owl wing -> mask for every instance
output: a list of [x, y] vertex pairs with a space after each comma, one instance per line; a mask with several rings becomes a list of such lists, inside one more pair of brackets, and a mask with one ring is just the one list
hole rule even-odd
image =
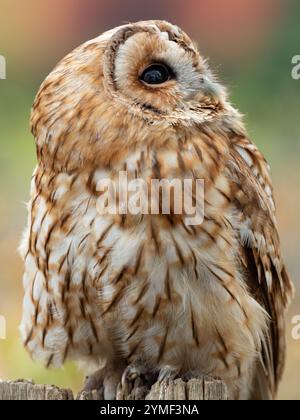
[[275, 397], [278, 385], [282, 375], [285, 361], [285, 312], [293, 293], [293, 287], [282, 260], [280, 252], [280, 243], [275, 216], [275, 208], [269, 166], [254, 144], [246, 138], [240, 137], [233, 139], [230, 163], [230, 175], [232, 179], [233, 198], [239, 224], [239, 236], [240, 244], [239, 257], [241, 266], [244, 272], [249, 290], [253, 297], [264, 307], [270, 318], [269, 329], [266, 339], [262, 344], [261, 357], [254, 375], [253, 394], [253, 399], [269, 399]]

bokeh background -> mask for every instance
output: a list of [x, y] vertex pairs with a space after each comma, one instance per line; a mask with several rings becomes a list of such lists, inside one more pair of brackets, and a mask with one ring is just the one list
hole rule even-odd
[[263, 151], [272, 166], [278, 209], [278, 217], [282, 240], [283, 251], [298, 292], [293, 306], [287, 319], [288, 357], [286, 372], [280, 391], [280, 399], [300, 399], [300, 342], [291, 338], [291, 318], [300, 312], [300, 237], [300, 224], [299, 220], [300, 202], [299, 184], [300, 174], [300, 81], [291, 79], [292, 57], [300, 53], [300, 2], [296, 0], [153, 0], [149, 1], [131, 0], [25, 0], [0, 0], [0, 55], [5, 56], [7, 63], [7, 80], [0, 80], [0, 314], [7, 318], [7, 340], [0, 340], [0, 379], [33, 378], [40, 383], [53, 383], [78, 389], [84, 376], [71, 362], [60, 372], [48, 372], [38, 365], [32, 363], [20, 344], [17, 329], [20, 318], [22, 294], [21, 278], [22, 274], [22, 265], [17, 253], [17, 247], [26, 218], [25, 203], [27, 199], [31, 174], [36, 161], [34, 143], [28, 128], [30, 108], [39, 85], [59, 59], [79, 44], [120, 23], [142, 19], [163, 18], [178, 24], [196, 40], [203, 55], [209, 58], [214, 70], [229, 88], [233, 103], [243, 112], [251, 136]]

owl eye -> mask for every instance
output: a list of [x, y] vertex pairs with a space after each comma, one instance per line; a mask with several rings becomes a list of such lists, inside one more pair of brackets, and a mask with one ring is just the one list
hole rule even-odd
[[151, 85], [155, 85], [162, 84], [166, 82], [171, 79], [172, 75], [172, 73], [171, 69], [167, 66], [163, 64], [152, 64], [147, 68], [145, 69], [140, 78], [141, 81], [147, 84]]

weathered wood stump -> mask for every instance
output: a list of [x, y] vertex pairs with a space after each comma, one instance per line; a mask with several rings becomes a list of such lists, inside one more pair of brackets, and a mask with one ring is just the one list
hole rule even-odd
[[[227, 388], [223, 382], [215, 379], [205, 377], [201, 379], [193, 379], [188, 382], [179, 379], [172, 381], [167, 380], [160, 383], [155, 383], [148, 394], [143, 393], [141, 388], [137, 388], [140, 392], [124, 392], [120, 385], [117, 394], [117, 400], [197, 400], [228, 400]], [[74, 400], [74, 393], [69, 389], [62, 389], [55, 386], [45, 385], [36, 385], [34, 382], [26, 380], [19, 380], [12, 382], [0, 382], [0, 400]], [[103, 400], [103, 394], [97, 390], [89, 392], [80, 392], [76, 398], [78, 400]]]

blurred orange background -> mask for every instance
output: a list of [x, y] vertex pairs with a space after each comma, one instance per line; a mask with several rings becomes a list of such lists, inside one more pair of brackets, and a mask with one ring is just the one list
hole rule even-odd
[[7, 80], [0, 80], [0, 314], [7, 318], [7, 340], [0, 340], [0, 379], [11, 379], [19, 377], [33, 378], [38, 382], [69, 386], [79, 389], [84, 375], [70, 362], [64, 370], [57, 372], [47, 372], [40, 366], [32, 363], [19, 342], [17, 329], [20, 317], [22, 296], [22, 265], [17, 253], [17, 247], [26, 219], [25, 202], [28, 198], [30, 177], [35, 163], [35, 148], [28, 127], [30, 108], [39, 85], [58, 60], [79, 44], [121, 23], [154, 18], [166, 19], [180, 26], [196, 40], [203, 55], [208, 57], [214, 70], [229, 88], [233, 103], [243, 112], [251, 136], [263, 151], [272, 166], [283, 252], [297, 289], [296, 299], [287, 318], [288, 358], [285, 376], [280, 391], [280, 399], [300, 399], [300, 341], [292, 340], [292, 316], [300, 314], [299, 275], [300, 223], [299, 219], [300, 201], [299, 185], [300, 173], [300, 127], [299, 122], [300, 100], [300, 81], [291, 79], [292, 57], [300, 54], [300, 2], [296, 0], [184, 0], [152, 0], [148, 2], [135, 0], [50, 0], [29, 0], [22, 2], [15, 0], [0, 0], [0, 54], [7, 59]]

